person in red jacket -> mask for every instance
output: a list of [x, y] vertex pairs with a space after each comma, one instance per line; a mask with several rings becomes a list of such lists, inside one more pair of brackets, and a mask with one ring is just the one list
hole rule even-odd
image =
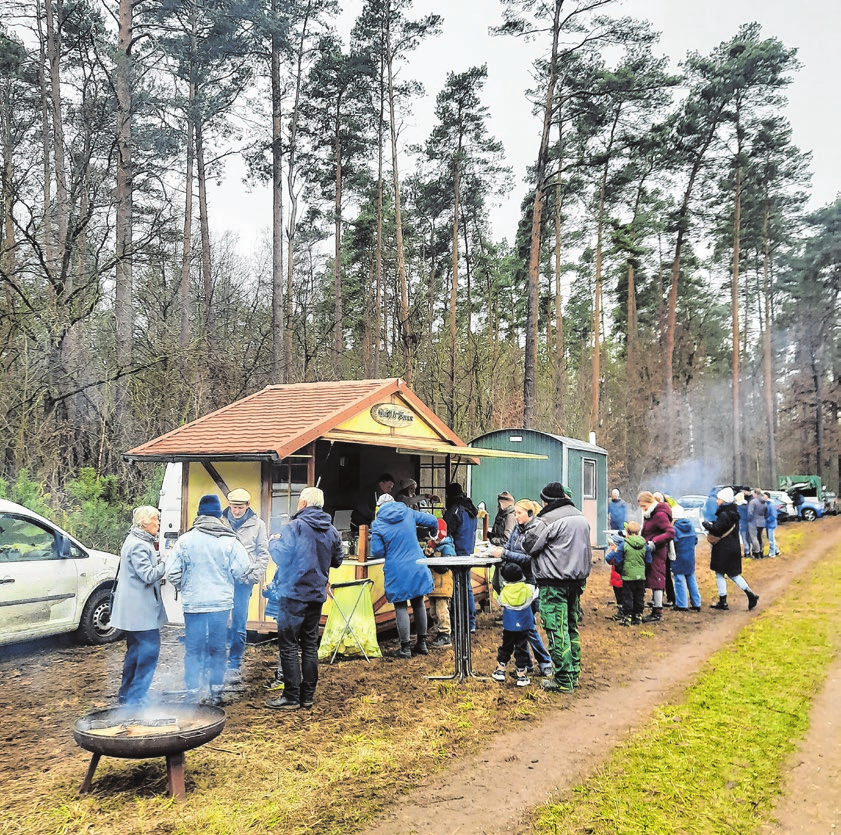
[[671, 519], [671, 512], [666, 502], [658, 502], [651, 492], [644, 491], [638, 494], [638, 504], [643, 513], [642, 537], [654, 546], [651, 563], [646, 568], [646, 587], [652, 590], [652, 613], [643, 618], [643, 622], [657, 622], [662, 620], [663, 604], [663, 594], [666, 583], [667, 562], [669, 557], [669, 543], [674, 539], [675, 533]]

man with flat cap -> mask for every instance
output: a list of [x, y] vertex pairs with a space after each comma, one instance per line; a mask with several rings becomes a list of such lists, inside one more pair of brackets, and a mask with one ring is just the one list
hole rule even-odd
[[553, 677], [540, 682], [543, 689], [555, 692], [571, 692], [579, 683], [581, 656], [578, 626], [580, 618], [580, 599], [590, 573], [592, 558], [589, 524], [583, 514], [574, 505], [563, 485], [559, 481], [546, 484], [540, 495], [543, 508], [527, 527], [521, 543], [526, 553], [531, 556], [534, 580], [540, 591], [540, 614], [548, 640], [548, 650], [553, 663]]
[[228, 668], [225, 675], [225, 684], [238, 684], [242, 681], [241, 667], [247, 636], [247, 621], [249, 605], [254, 585], [262, 580], [265, 575], [269, 558], [269, 548], [266, 524], [250, 507], [251, 495], [246, 489], [239, 487], [227, 493], [228, 507], [224, 510], [222, 518], [228, 523], [247, 551], [251, 566], [247, 575], [235, 584], [234, 597], [229, 634], [229, 643]]

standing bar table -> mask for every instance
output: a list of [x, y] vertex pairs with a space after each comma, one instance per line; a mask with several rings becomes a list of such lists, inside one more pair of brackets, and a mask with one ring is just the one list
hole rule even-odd
[[449, 568], [453, 574], [453, 609], [451, 616], [452, 641], [455, 661], [455, 672], [449, 676], [426, 676], [430, 680], [452, 680], [457, 678], [459, 684], [467, 677], [482, 679], [486, 678], [473, 673], [472, 666], [471, 639], [469, 616], [469, 605], [470, 573], [473, 568], [484, 568], [501, 563], [500, 558], [477, 554], [464, 556], [427, 558], [416, 561], [429, 567]]

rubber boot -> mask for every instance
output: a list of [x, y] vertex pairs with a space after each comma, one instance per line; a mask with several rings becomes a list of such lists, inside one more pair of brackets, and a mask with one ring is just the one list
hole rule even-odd
[[753, 610], [756, 606], [760, 597], [754, 593], [748, 588], [745, 592], [746, 596], [748, 600], [748, 611]]
[[642, 618], [642, 622], [646, 623], [657, 622], [662, 621], [662, 613], [663, 611], [662, 607], [653, 607], [650, 614]]
[[412, 651], [413, 654], [418, 655], [428, 655], [429, 651], [426, 639], [426, 635], [418, 635], [417, 638], [416, 643]]
[[710, 608], [718, 610], [728, 610], [729, 608], [727, 601], [727, 595], [720, 595], [717, 603], [710, 605]]
[[412, 646], [411, 641], [401, 642], [400, 650], [398, 650], [395, 657], [403, 659], [407, 659], [412, 657]]

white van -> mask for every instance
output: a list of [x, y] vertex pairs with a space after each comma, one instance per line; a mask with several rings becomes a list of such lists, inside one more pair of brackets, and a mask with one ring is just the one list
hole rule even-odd
[[[182, 463], [168, 463], [166, 467], [158, 505], [161, 515], [161, 522], [159, 536], [159, 552], [164, 559], [168, 553], [182, 532], [180, 528], [181, 520]], [[168, 580], [161, 587], [162, 598], [167, 614], [167, 622], [172, 625], [184, 625], [183, 610], [179, 594]]]
[[110, 625], [110, 595], [120, 562], [117, 555], [85, 547], [72, 536], [41, 516], [16, 503], [0, 499], [0, 645], [75, 631], [82, 641], [91, 644], [105, 644], [117, 640], [123, 633]]

